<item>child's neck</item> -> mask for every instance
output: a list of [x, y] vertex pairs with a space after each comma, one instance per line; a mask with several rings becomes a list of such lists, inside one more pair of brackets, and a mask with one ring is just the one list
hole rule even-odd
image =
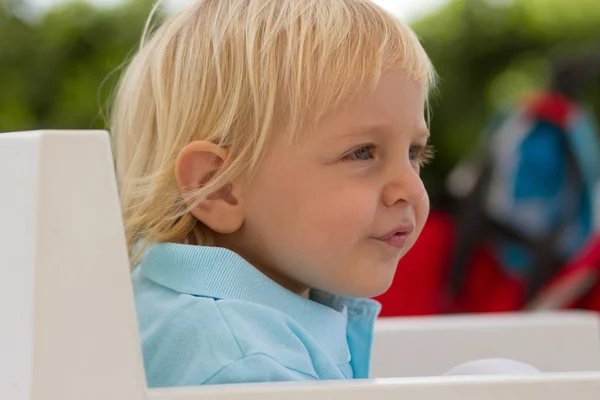
[[305, 298], [309, 298], [310, 294], [310, 287], [299, 282], [282, 273], [275, 268], [271, 267], [263, 260], [253, 255], [252, 252], [248, 252], [238, 246], [233, 246], [225, 240], [217, 240], [216, 246], [226, 248], [234, 252], [243, 258], [254, 267], [276, 283], [288, 290], [296, 294]]
[[257, 269], [267, 276], [267, 277], [276, 282], [283, 287], [302, 297], [309, 298], [310, 292], [310, 288], [286, 276], [275, 269], [266, 266], [260, 263], [249, 259], [240, 254], [244, 258]]

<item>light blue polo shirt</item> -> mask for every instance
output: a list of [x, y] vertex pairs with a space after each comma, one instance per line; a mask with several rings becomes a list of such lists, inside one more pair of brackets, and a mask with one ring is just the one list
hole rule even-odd
[[374, 323], [380, 309], [379, 302], [363, 299], [346, 299], [314, 290], [309, 300], [290, 292], [267, 277], [234, 252], [222, 248], [163, 243], [151, 248], [134, 273], [134, 290], [146, 372], [149, 387], [158, 387], [234, 383], [368, 378]]

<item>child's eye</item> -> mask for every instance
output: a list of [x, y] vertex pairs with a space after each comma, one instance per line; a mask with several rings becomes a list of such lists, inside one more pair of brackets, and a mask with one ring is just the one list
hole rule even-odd
[[429, 163], [433, 159], [434, 151], [432, 145], [426, 144], [428, 145], [412, 145], [409, 149], [409, 158], [411, 162], [416, 162], [421, 167]]
[[364, 145], [348, 154], [342, 159], [345, 161], [367, 161], [374, 158], [375, 154], [375, 145]]

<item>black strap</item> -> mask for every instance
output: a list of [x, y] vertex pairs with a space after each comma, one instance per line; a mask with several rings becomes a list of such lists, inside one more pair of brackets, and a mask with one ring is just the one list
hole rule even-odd
[[485, 196], [488, 190], [493, 170], [492, 165], [490, 161], [491, 157], [485, 157], [480, 174], [473, 189], [464, 199], [460, 201], [458, 208], [458, 214], [455, 218], [456, 234], [456, 240], [449, 268], [447, 294], [450, 300], [455, 299], [463, 291], [473, 250], [477, 247], [481, 240], [483, 233], [489, 230], [489, 228], [483, 207], [485, 203]]

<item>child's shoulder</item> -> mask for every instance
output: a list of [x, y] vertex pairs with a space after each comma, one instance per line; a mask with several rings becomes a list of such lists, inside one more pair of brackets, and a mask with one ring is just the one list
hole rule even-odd
[[274, 309], [257, 304], [238, 300], [223, 300], [180, 293], [137, 275], [134, 279], [138, 320], [147, 376], [150, 386], [173, 386], [218, 383], [316, 379], [317, 375], [312, 365], [310, 351], [310, 337], [286, 315]]

